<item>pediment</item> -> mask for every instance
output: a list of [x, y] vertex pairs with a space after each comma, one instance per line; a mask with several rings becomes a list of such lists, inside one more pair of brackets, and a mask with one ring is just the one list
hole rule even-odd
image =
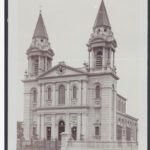
[[82, 75], [86, 73], [86, 72], [80, 70], [66, 65], [62, 65], [61, 64], [57, 65], [52, 68], [46, 72], [40, 75], [39, 78], [55, 77], [62, 76], [67, 76], [70, 75], [68, 76], [73, 75]]

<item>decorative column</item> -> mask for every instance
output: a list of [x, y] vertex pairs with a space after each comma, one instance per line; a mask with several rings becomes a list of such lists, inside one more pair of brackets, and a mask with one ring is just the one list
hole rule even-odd
[[39, 55], [38, 60], [38, 74], [41, 74], [42, 70], [41, 63], [41, 57]]
[[87, 103], [87, 81], [85, 80], [83, 80], [83, 88], [82, 92], [83, 98], [82, 104], [84, 107]]
[[103, 54], [102, 65], [102, 69], [104, 69], [105, 65], [105, 48], [103, 46]]
[[57, 84], [53, 83], [52, 88], [52, 106], [55, 106], [56, 104], [56, 97], [55, 99], [56, 91], [56, 85]]
[[66, 104], [64, 104], [68, 106], [70, 103], [69, 95], [70, 93], [69, 86], [70, 82], [67, 82], [66, 93]]
[[79, 113], [78, 115], [77, 128], [77, 140], [80, 140], [81, 130], [81, 117]]
[[45, 57], [45, 71], [49, 70], [48, 69], [47, 64], [47, 57]]
[[86, 114], [83, 113], [82, 116], [82, 132], [83, 140], [87, 139], [86, 138]]
[[114, 91], [114, 140], [116, 140], [116, 127], [117, 125], [116, 118], [117, 106], [116, 108], [117, 104], [116, 105], [117, 101], [116, 90], [116, 86], [115, 88]]
[[115, 66], [115, 54], [113, 50], [113, 69]]
[[41, 106], [44, 107], [45, 95], [45, 91], [44, 84], [42, 84], [41, 87], [42, 88], [41, 93]]
[[66, 123], [65, 132], [69, 134], [70, 133], [69, 120], [69, 113], [66, 113]]
[[40, 84], [38, 84], [37, 93], [37, 106], [39, 109], [40, 105], [40, 93], [41, 95], [40, 90]]
[[30, 106], [31, 108], [30, 101], [30, 93], [24, 93], [24, 134], [25, 140], [30, 140], [30, 124], [31, 118], [30, 120], [31, 115]]
[[40, 139], [40, 115], [37, 115], [37, 131], [38, 139]]
[[54, 140], [56, 138], [55, 133], [56, 135], [55, 130], [55, 114], [53, 114], [52, 117], [52, 139]]
[[111, 68], [113, 68], [113, 51], [111, 49], [111, 56], [110, 54], [111, 58]]
[[58, 98], [58, 92], [59, 88], [58, 84], [55, 84], [55, 105], [58, 105], [58, 100], [59, 96]]
[[28, 74], [31, 75], [32, 75], [32, 60], [30, 56], [28, 58]]
[[93, 51], [93, 50], [89, 53], [91, 53], [91, 68], [95, 68], [96, 64], [95, 63], [95, 55]]
[[45, 138], [44, 135], [45, 130], [44, 121], [44, 115], [41, 115], [41, 139], [43, 140]]
[[82, 93], [81, 95], [82, 90], [81, 89], [82, 86], [81, 83], [82, 85], [81, 81], [79, 81], [77, 93], [77, 103], [80, 107], [82, 104], [81, 105], [81, 100], [82, 96], [81, 98]]

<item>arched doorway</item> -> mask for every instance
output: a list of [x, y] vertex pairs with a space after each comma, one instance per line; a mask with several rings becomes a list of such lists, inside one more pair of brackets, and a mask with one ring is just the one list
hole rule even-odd
[[75, 126], [71, 128], [72, 136], [72, 137], [75, 141], [77, 138], [77, 127]]
[[65, 125], [64, 121], [60, 121], [58, 127], [58, 139], [61, 140], [61, 133], [65, 131]]

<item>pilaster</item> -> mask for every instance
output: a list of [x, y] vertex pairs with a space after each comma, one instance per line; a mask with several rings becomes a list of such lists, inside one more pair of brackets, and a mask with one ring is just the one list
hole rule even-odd
[[77, 127], [77, 140], [80, 140], [81, 130], [81, 118], [80, 114], [78, 114], [78, 118]]
[[57, 84], [53, 83], [52, 88], [53, 89], [52, 92], [52, 106], [55, 106], [56, 104], [56, 85]]
[[45, 91], [44, 84], [41, 84], [41, 106], [44, 107], [45, 94]]
[[103, 55], [102, 64], [102, 68], [106, 67], [105, 66], [105, 48], [103, 46]]
[[43, 140], [45, 138], [44, 135], [45, 130], [44, 121], [44, 115], [41, 115], [41, 139]]
[[31, 125], [30, 120], [31, 113], [30, 110], [30, 93], [24, 93], [24, 134], [25, 140], [30, 140], [30, 123]]
[[38, 139], [40, 139], [40, 115], [37, 115], [37, 131]]
[[70, 91], [69, 86], [70, 82], [67, 82], [66, 89], [66, 101], [65, 105], [67, 105], [68, 106], [70, 101], [69, 97]]
[[85, 80], [83, 80], [82, 84], [83, 82], [83, 88], [82, 92], [83, 98], [82, 104], [85, 105], [87, 104], [87, 81]]
[[48, 69], [47, 64], [47, 57], [45, 57], [45, 71], [49, 70]]
[[56, 135], [55, 131], [56, 133], [55, 129], [56, 129], [55, 125], [56, 121], [55, 118], [55, 114], [53, 114], [52, 117], [52, 130], [51, 128], [52, 132], [52, 138], [53, 140], [57, 137], [56, 136], [55, 133]]

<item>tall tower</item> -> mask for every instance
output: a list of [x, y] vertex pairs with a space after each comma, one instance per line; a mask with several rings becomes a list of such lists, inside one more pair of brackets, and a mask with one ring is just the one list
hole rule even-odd
[[115, 57], [115, 49], [117, 46], [116, 40], [115, 39], [111, 30], [111, 26], [109, 21], [106, 9], [104, 3], [104, 1], [102, 0], [97, 16], [93, 27], [93, 34], [92, 32], [88, 45], [87, 43], [89, 54], [89, 66], [91, 70], [106, 70], [110, 69], [113, 71], [115, 71], [115, 61], [114, 63]]
[[28, 50], [27, 49], [28, 63], [28, 74], [30, 77], [33, 76], [37, 76], [46, 71], [50, 69], [52, 65], [52, 61], [54, 54], [53, 50], [51, 48], [49, 41], [48, 36], [44, 23], [43, 18], [41, 12], [40, 12], [36, 27], [32, 38], [32, 42]]
[[101, 139], [101, 141], [112, 141], [116, 140], [116, 94], [117, 80], [119, 79], [116, 74], [115, 59], [115, 48], [118, 46], [111, 30], [111, 26], [108, 17], [106, 9], [104, 3], [104, 1], [102, 0], [93, 28], [93, 32], [91, 36], [87, 45], [88, 46], [89, 58], [89, 73], [94, 77], [90, 82], [91, 85], [98, 85], [100, 93], [101, 93], [99, 99], [101, 107], [97, 110], [100, 117]]

